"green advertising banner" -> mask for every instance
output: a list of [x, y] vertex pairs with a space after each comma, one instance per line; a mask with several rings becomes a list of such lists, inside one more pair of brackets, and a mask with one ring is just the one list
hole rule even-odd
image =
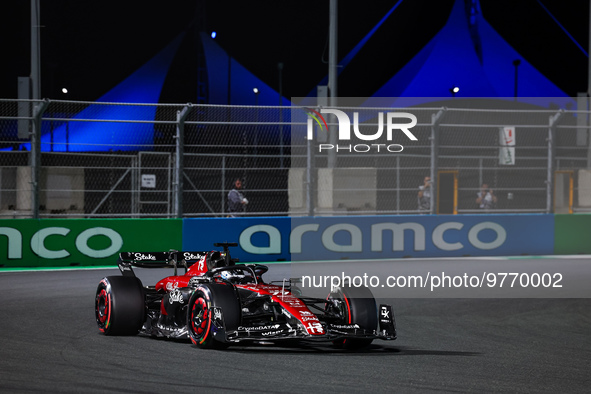
[[151, 252], [182, 248], [182, 219], [15, 219], [0, 220], [0, 267], [49, 267], [107, 265], [115, 265], [120, 251], [137, 252]]
[[558, 255], [563, 254], [587, 254], [591, 253], [591, 215], [587, 214], [555, 214], [555, 244], [554, 253]]

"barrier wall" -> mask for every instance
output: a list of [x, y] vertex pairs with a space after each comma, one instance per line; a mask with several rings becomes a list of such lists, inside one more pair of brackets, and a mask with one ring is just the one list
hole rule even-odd
[[591, 254], [591, 214], [579, 214], [575, 215], [561, 214], [555, 215], [555, 229], [554, 254]]
[[225, 240], [238, 242], [241, 247], [232, 254], [242, 261], [307, 260], [370, 259], [397, 258], [403, 257], [545, 255], [554, 253], [554, 215], [537, 214], [533, 215], [518, 215], [392, 216], [372, 216], [253, 218], [234, 218], [223, 221], [219, 219], [185, 219], [183, 249], [195, 249], [202, 245]]
[[88, 265], [116, 265], [118, 251], [135, 251], [180, 249], [182, 245], [182, 219], [28, 219], [14, 219], [10, 220], [0, 220], [0, 267], [47, 267]]
[[591, 253], [591, 215], [558, 215], [534, 214], [530, 215], [367, 216], [313, 217], [202, 218], [180, 219], [21, 219], [0, 220], [0, 267], [47, 267], [89, 265], [115, 265], [119, 251], [143, 252], [166, 251], [171, 249], [204, 251], [214, 249], [215, 242], [238, 242], [240, 246], [232, 251], [232, 255], [244, 262], [358, 259], [376, 259], [410, 257], [432, 257], [539, 255]]

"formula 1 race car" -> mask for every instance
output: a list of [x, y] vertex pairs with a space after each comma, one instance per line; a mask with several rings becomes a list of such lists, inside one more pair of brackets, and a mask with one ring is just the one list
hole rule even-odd
[[[278, 282], [265, 283], [261, 277], [269, 267], [257, 264], [236, 264], [237, 260], [231, 258], [228, 248], [238, 244], [232, 243], [215, 243], [224, 251], [194, 252], [179, 251], [144, 253], [121, 252], [118, 265], [122, 275], [105, 277], [100, 281], [96, 294], [95, 306], [96, 320], [100, 331], [107, 335], [131, 335], [142, 334], [156, 337], [189, 338], [197, 347], [223, 349], [233, 344], [274, 343], [293, 341], [331, 342], [338, 348], [355, 349], [367, 346], [375, 339], [396, 340], [395, 321], [391, 305], [380, 305], [379, 310], [369, 288], [349, 286], [332, 289], [326, 299], [302, 296], [295, 280], [289, 279]], [[131, 267], [157, 268], [174, 267], [174, 275], [166, 277], [153, 286], [143, 286]], [[184, 267], [184, 274], [178, 275], [178, 267]]]

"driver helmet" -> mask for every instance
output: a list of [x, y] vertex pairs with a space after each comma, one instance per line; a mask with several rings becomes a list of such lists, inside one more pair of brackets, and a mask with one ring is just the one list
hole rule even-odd
[[220, 275], [224, 280], [233, 281], [240, 281], [244, 279], [245, 275], [239, 270], [225, 270], [220, 273]]

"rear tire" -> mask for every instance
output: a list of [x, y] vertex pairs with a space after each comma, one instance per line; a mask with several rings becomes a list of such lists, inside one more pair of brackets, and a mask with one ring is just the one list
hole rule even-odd
[[125, 276], [110, 276], [102, 279], [98, 286], [95, 299], [95, 314], [98, 327], [100, 331], [107, 335], [136, 335], [142, 327], [145, 320], [145, 299], [141, 281], [137, 277]]
[[222, 331], [219, 331], [214, 322], [213, 307], [221, 308], [223, 323], [226, 331], [232, 330], [236, 330], [240, 322], [241, 315], [240, 304], [234, 291], [233, 286], [222, 284], [206, 284], [198, 287], [191, 297], [188, 305], [187, 322], [188, 333], [192, 343], [201, 348], [225, 349], [230, 345], [221, 337], [216, 337], [216, 335], [221, 336]]
[[[329, 294], [329, 298], [341, 300], [341, 308], [342, 324], [357, 324], [360, 328], [372, 331], [377, 330], [378, 320], [377, 306], [374, 297], [369, 288], [365, 287], [353, 287], [345, 286]], [[372, 343], [373, 339], [344, 338], [333, 341], [334, 347], [352, 350], [359, 349], [369, 346]]]

